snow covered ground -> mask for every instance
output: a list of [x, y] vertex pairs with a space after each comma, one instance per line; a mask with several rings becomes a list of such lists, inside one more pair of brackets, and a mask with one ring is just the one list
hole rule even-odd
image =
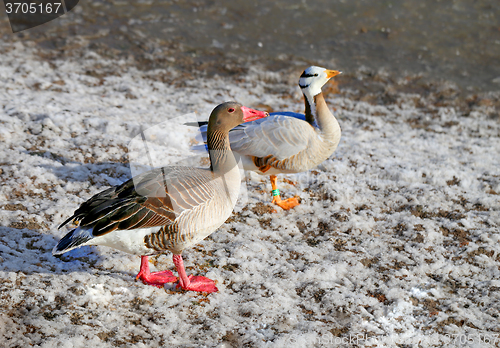
[[[187, 271], [217, 280], [220, 292], [208, 295], [155, 288], [133, 280], [139, 269], [139, 258], [104, 247], [83, 247], [56, 258], [50, 253], [55, 243], [69, 230], [56, 228], [84, 201], [97, 192], [130, 178], [126, 147], [139, 130], [194, 111], [204, 119], [218, 103], [234, 99], [249, 107], [301, 111], [304, 105], [294, 77], [252, 69], [244, 80], [193, 78], [172, 70], [138, 71], [131, 62], [106, 60], [93, 53], [76, 59], [42, 61], [34, 48], [5, 44], [0, 47], [0, 180], [0, 347], [457, 347], [500, 347], [500, 247], [499, 243], [500, 207], [500, 121], [492, 100], [499, 95], [483, 96], [467, 116], [452, 107], [437, 107], [419, 95], [398, 95], [394, 103], [378, 106], [325, 92], [329, 106], [336, 111], [343, 133], [340, 145], [333, 157], [311, 172], [280, 177], [279, 185], [285, 196], [299, 195], [303, 203], [292, 211], [271, 212], [269, 178], [248, 174], [248, 205], [240, 204], [229, 221], [210, 237], [184, 253]], [[191, 132], [171, 134], [173, 147], [180, 151], [192, 142]], [[152, 258], [156, 270], [173, 269], [170, 254]]]

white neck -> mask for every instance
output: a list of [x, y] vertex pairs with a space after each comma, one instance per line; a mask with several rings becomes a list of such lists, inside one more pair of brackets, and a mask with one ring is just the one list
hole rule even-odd
[[[311, 113], [321, 134], [323, 138], [338, 144], [340, 137], [341, 130], [339, 125], [335, 117], [331, 112], [328, 107], [325, 101], [324, 97], [322, 93], [320, 93], [311, 98], [312, 97], [308, 97], [304, 92], [304, 95], [311, 108]], [[311, 99], [313, 101], [311, 104]]]
[[302, 89], [302, 91], [304, 95], [308, 100], [309, 101], [311, 106], [314, 104], [314, 97], [322, 92], [321, 86], [311, 85], [306, 88]]

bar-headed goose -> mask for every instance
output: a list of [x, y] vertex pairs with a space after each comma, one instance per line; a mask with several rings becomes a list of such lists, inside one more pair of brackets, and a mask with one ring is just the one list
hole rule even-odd
[[[277, 173], [296, 173], [306, 171], [313, 168], [330, 157], [337, 147], [341, 136], [341, 129], [336, 119], [327, 106], [321, 88], [329, 79], [341, 73], [335, 70], [330, 70], [312, 65], [304, 71], [300, 77], [299, 84], [304, 96], [305, 106], [305, 115], [291, 112], [279, 112], [271, 113], [269, 117], [240, 125], [229, 131], [229, 137], [232, 150], [242, 156], [244, 169], [270, 175], [273, 198], [272, 202], [284, 209], [289, 209], [299, 204], [296, 198], [282, 200], [277, 185]], [[207, 128], [206, 124], [200, 124], [200, 130], [203, 136], [206, 136]], [[199, 150], [201, 146], [193, 147]]]
[[[80, 225], [64, 236], [53, 249], [53, 254], [58, 255], [83, 245], [105, 245], [133, 254], [142, 255], [140, 271], [136, 278], [150, 285], [161, 286], [166, 283], [179, 281], [178, 287], [187, 290], [210, 292], [218, 291], [214, 281], [202, 276], [186, 275], [181, 254], [184, 249], [202, 240], [215, 231], [230, 215], [236, 202], [240, 186], [240, 173], [231, 149], [228, 134], [229, 130], [242, 123], [259, 119], [269, 115], [265, 112], [253, 110], [234, 102], [229, 102], [217, 106], [212, 112], [208, 121], [207, 140], [211, 164], [209, 169], [186, 167], [165, 167], [152, 170], [139, 175], [118, 186], [110, 188], [94, 196], [80, 206], [61, 226], [71, 221], [76, 221]], [[171, 271], [150, 273], [148, 255], [157, 254], [171, 250], [179, 278], [175, 277]]]

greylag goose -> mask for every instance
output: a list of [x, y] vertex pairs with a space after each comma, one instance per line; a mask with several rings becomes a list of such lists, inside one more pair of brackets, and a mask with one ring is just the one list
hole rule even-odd
[[[229, 137], [232, 150], [242, 156], [244, 169], [254, 171], [263, 175], [270, 175], [273, 197], [272, 202], [287, 210], [298, 205], [298, 200], [294, 197], [282, 201], [277, 184], [277, 173], [296, 173], [306, 171], [313, 168], [328, 158], [335, 150], [339, 143], [341, 135], [341, 129], [336, 119], [327, 106], [321, 88], [331, 78], [341, 73], [340, 71], [330, 70], [312, 65], [302, 73], [298, 82], [304, 96], [305, 106], [305, 115], [291, 112], [279, 112], [271, 113], [269, 117], [240, 125], [229, 131]], [[200, 130], [205, 141], [207, 128], [206, 121], [200, 125]], [[194, 150], [200, 150], [203, 146], [195, 146]]]
[[[168, 167], [158, 168], [141, 174], [118, 186], [110, 188], [95, 195], [79, 207], [60, 227], [71, 221], [76, 222], [80, 225], [64, 236], [53, 249], [53, 254], [58, 255], [83, 245], [102, 245], [112, 247], [133, 254], [141, 255], [140, 271], [136, 278], [148, 284], [160, 287], [166, 283], [180, 281], [176, 286], [186, 290], [209, 292], [218, 291], [214, 281], [202, 276], [186, 275], [181, 254], [184, 249], [204, 239], [222, 225], [232, 212], [238, 196], [241, 181], [239, 169], [230, 147], [228, 131], [241, 123], [255, 120], [268, 116], [267, 113], [251, 109], [234, 102], [229, 102], [217, 106], [212, 112], [208, 122], [207, 141], [211, 164], [209, 169], [186, 167]], [[150, 273], [148, 255], [157, 254], [171, 250], [179, 279], [170, 271]]]

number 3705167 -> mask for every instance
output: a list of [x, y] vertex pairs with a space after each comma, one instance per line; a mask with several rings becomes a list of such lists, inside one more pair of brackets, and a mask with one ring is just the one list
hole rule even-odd
[[62, 3], [29, 3], [25, 2], [13, 3], [7, 2], [9, 3], [5, 3], [6, 9], [7, 14], [15, 13], [16, 14], [21, 13], [26, 14], [30, 13], [35, 15], [36, 13], [41, 14], [46, 13], [44, 14], [58, 13], [61, 8]]

